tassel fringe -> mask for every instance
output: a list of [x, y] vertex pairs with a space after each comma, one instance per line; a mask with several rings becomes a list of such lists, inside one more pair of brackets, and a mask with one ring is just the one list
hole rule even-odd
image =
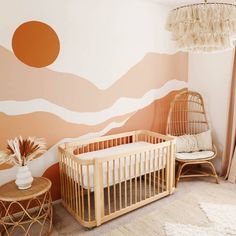
[[172, 33], [172, 38], [177, 42], [177, 46], [183, 50], [200, 51], [211, 51], [222, 50], [227, 48], [232, 47], [232, 43], [230, 42], [230, 38], [236, 34], [236, 5], [219, 3], [205, 3], [201, 4], [195, 4], [183, 7], [178, 8], [171, 11], [169, 15], [167, 20], [166, 29]]

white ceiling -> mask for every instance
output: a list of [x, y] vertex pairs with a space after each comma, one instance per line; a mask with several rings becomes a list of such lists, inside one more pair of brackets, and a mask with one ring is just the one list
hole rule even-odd
[[[174, 7], [188, 4], [199, 3], [204, 2], [204, 0], [156, 0], [156, 2], [169, 6]], [[208, 2], [221, 2], [234, 3], [235, 5], [236, 1], [235, 0], [208, 0]]]

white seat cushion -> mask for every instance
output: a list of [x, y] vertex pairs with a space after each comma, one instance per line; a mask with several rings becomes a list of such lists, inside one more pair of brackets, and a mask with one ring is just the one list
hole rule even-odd
[[212, 151], [200, 151], [200, 152], [184, 153], [176, 153], [176, 158], [182, 160], [191, 160], [204, 159], [212, 157], [214, 154], [214, 152]]

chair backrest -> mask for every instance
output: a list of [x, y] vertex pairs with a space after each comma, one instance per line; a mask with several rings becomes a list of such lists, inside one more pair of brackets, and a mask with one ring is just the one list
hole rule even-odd
[[185, 91], [176, 95], [174, 99], [171, 104], [168, 116], [167, 124], [166, 133], [171, 135], [178, 136], [186, 134], [195, 134], [203, 132], [208, 130], [209, 126], [206, 115], [202, 96], [199, 93], [191, 91]]

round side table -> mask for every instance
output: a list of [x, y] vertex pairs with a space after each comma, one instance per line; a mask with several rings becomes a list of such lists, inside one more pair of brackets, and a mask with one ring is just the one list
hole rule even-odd
[[52, 230], [52, 202], [50, 190], [51, 188], [51, 181], [46, 178], [42, 177], [35, 177], [32, 184], [31, 188], [24, 190], [19, 190], [16, 185], [14, 181], [9, 182], [1, 186], [0, 187], [0, 235], [18, 235], [16, 236], [25, 235], [29, 236], [32, 235], [36, 236], [41, 235], [49, 235]]

